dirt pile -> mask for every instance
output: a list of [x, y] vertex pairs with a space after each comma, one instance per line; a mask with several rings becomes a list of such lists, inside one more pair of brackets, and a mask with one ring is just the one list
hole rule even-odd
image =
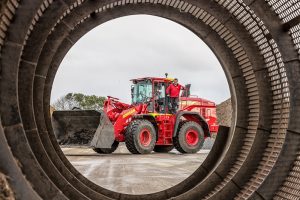
[[229, 99], [223, 102], [218, 105], [217, 106], [217, 120], [219, 125], [227, 126], [230, 127], [231, 125], [232, 112], [232, 108], [231, 99]]
[[8, 183], [7, 178], [5, 175], [0, 172], [0, 199], [3, 200], [12, 200], [16, 199], [14, 198], [14, 194], [10, 187]]
[[95, 130], [87, 129], [81, 129], [83, 130], [73, 133], [71, 133], [67, 135], [62, 139], [59, 140], [59, 144], [62, 145], [89, 145], [95, 133]]

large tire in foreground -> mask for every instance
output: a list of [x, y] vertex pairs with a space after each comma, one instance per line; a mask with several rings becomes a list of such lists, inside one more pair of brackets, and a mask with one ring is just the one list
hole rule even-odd
[[191, 121], [187, 122], [183, 122], [180, 126], [177, 135], [173, 138], [173, 142], [175, 147], [179, 152], [184, 153], [196, 153], [203, 147], [204, 141], [204, 132], [202, 128], [198, 123]]
[[171, 146], [156, 145], [154, 148], [154, 151], [158, 153], [167, 153], [171, 151], [174, 147], [173, 145]]
[[93, 148], [94, 151], [100, 154], [110, 154], [114, 152], [118, 147], [119, 143], [118, 141], [114, 141], [114, 143], [113, 143], [111, 148]]
[[125, 135], [125, 143], [127, 148], [131, 153], [136, 154], [147, 154], [152, 152], [154, 148], [156, 141], [156, 133], [155, 129], [153, 125], [150, 121], [146, 120], [133, 120], [130, 125], [127, 127]]

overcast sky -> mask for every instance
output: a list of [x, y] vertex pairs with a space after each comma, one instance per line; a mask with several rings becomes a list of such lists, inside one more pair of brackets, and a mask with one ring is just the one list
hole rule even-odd
[[140, 15], [120, 18], [108, 22], [92, 30], [78, 41], [67, 54], [62, 63], [56, 76], [52, 92], [51, 102], [53, 102], [58, 98], [70, 92], [78, 92], [91, 95], [106, 96], [108, 95], [117, 97], [126, 102], [130, 102], [130, 79], [149, 76], [164, 77], [165, 72], [168, 72], [170, 77], [177, 77], [182, 85], [192, 83], [191, 93], [200, 97], [208, 99], [219, 103], [229, 98], [230, 94], [225, 75], [217, 59], [208, 47], [192, 32], [180, 25], [168, 20], [152, 16]]

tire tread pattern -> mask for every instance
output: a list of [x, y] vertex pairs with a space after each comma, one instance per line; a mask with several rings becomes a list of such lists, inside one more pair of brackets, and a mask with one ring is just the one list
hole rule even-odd
[[182, 148], [179, 142], [179, 132], [182, 127], [185, 123], [189, 123], [187, 121], [183, 121], [179, 123], [178, 129], [176, 135], [173, 139], [173, 142], [175, 149], [181, 153], [186, 153]]
[[136, 148], [134, 141], [134, 138], [132, 133], [134, 133], [142, 122], [147, 120], [135, 120], [130, 123], [130, 124], [127, 128], [125, 132], [125, 144], [128, 150], [133, 154], [140, 154]]
[[96, 153], [103, 154], [110, 154], [112, 153], [118, 148], [119, 142], [115, 141], [114, 142], [112, 145], [112, 148], [93, 148], [93, 149]]

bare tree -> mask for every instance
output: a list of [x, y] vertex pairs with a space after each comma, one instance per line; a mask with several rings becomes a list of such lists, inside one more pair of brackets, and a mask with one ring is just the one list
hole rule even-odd
[[75, 107], [79, 107], [79, 102], [78, 102], [73, 98], [72, 97], [71, 93], [70, 93], [66, 95], [61, 97], [55, 101], [52, 105], [53, 106], [55, 110], [71, 110]]

